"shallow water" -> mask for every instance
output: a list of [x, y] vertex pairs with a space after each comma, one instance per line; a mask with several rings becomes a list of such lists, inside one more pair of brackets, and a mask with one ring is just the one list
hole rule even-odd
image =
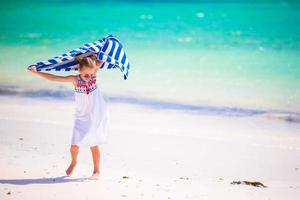
[[[89, 42], [99, 39], [110, 32], [121, 40], [129, 57], [132, 68], [128, 80], [124, 81], [120, 72], [116, 71], [101, 71], [98, 76], [102, 91], [108, 96], [124, 96], [137, 99], [152, 99], [169, 102], [186, 104], [264, 109], [277, 109], [295, 112], [300, 112], [300, 61], [299, 57], [300, 49], [300, 3], [296, 1], [252, 1], [248, 4], [241, 1], [231, 1], [227, 3], [220, 1], [157, 1], [150, 3], [143, 1], [119, 1], [99, 3], [82, 1], [67, 1], [63, 3], [58, 1], [15, 1], [8, 3], [1, 3], [0, 12], [0, 68], [1, 78], [0, 83], [2, 88], [18, 88], [26, 91], [43, 90], [62, 90], [71, 91], [71, 86], [50, 83], [25, 71], [27, 66], [39, 60], [43, 60], [65, 52]], [[68, 74], [63, 71], [56, 74]]]

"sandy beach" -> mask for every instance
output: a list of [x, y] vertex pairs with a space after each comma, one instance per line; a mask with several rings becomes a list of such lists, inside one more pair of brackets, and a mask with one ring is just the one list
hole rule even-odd
[[[109, 102], [110, 122], [109, 142], [101, 147], [101, 172], [100, 179], [96, 181], [86, 180], [92, 173], [92, 161], [89, 149], [80, 149], [78, 165], [72, 177], [65, 177], [65, 170], [69, 163], [69, 146], [72, 132], [73, 114], [73, 101], [47, 98], [41, 99], [25, 97], [1, 96], [0, 101], [0, 200], [17, 199], [27, 200], [38, 199], [125, 199], [264, 199], [280, 200], [284, 199], [295, 200], [300, 197], [300, 124], [268, 118], [261, 116], [230, 116], [195, 114], [173, 109], [156, 109], [145, 106], [125, 103]], [[234, 181], [257, 181], [267, 186], [266, 188], [240, 184], [230, 184]]]

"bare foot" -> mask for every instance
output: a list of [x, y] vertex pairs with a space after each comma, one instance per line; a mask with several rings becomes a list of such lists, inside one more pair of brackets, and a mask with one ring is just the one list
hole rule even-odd
[[91, 180], [98, 180], [99, 178], [100, 173], [98, 172], [95, 173], [94, 172], [92, 176], [87, 179]]
[[76, 163], [71, 163], [67, 170], [66, 169], [66, 174], [67, 176], [71, 176], [76, 165]]

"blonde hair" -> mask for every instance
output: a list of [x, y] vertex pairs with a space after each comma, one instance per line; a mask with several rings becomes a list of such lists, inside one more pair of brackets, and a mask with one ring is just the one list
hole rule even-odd
[[90, 57], [82, 57], [82, 55], [77, 56], [76, 55], [75, 60], [79, 62], [79, 65], [78, 70], [80, 70], [84, 67], [93, 68], [97, 65], [97, 55], [94, 54]]

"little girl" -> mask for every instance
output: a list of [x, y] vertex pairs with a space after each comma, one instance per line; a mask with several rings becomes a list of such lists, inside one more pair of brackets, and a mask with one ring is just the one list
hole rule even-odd
[[71, 176], [77, 163], [77, 158], [80, 146], [89, 146], [91, 150], [93, 159], [94, 168], [92, 176], [88, 179], [98, 179], [100, 173], [99, 168], [100, 156], [99, 145], [105, 143], [107, 136], [106, 131], [108, 120], [107, 106], [105, 101], [100, 92], [99, 88], [96, 83], [96, 74], [102, 62], [98, 60], [96, 54], [91, 57], [83, 58], [79, 56], [75, 58], [79, 63], [79, 74], [66, 76], [57, 76], [55, 75], [37, 71], [35, 65], [28, 68], [29, 71], [51, 81], [72, 83], [74, 87], [75, 105], [76, 106], [72, 140], [70, 149], [71, 155], [71, 163], [66, 171], [67, 176]]

